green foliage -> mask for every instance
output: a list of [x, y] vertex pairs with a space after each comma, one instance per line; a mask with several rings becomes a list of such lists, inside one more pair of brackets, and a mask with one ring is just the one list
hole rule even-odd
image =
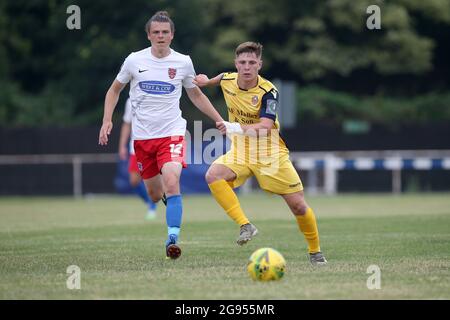
[[314, 86], [310, 86], [299, 90], [297, 96], [298, 114], [300, 119], [319, 120], [332, 122], [341, 124], [348, 120], [360, 120], [378, 124], [388, 124], [392, 125], [409, 124], [420, 124], [430, 122], [440, 122], [450, 120], [450, 92], [440, 93], [435, 92], [422, 95], [403, 98], [388, 97], [381, 95], [360, 97], [343, 92], [334, 91]]
[[49, 86], [44, 89], [40, 95], [34, 95], [30, 94], [18, 93], [17, 88], [11, 87], [7, 90], [3, 91], [0, 97], [0, 110], [0, 124], [5, 125], [12, 123], [21, 126], [33, 126], [37, 124], [43, 126], [55, 124], [63, 125], [68, 125], [73, 123], [74, 109], [74, 100], [63, 94], [53, 86]]
[[[429, 7], [412, 6], [412, 10], [405, 4], [366, 0], [356, 2], [351, 0], [335, 0], [324, 2], [294, 2], [286, 0], [278, 1], [270, 11], [258, 10], [262, 5], [250, 1], [243, 5], [239, 5], [240, 1], [230, 1], [232, 8], [241, 7], [240, 17], [247, 17], [248, 7], [252, 6], [255, 13], [244, 22], [236, 18], [233, 25], [245, 30], [252, 30], [250, 36], [262, 38], [269, 49], [267, 54], [271, 57], [272, 67], [287, 65], [290, 77], [300, 77], [307, 81], [324, 78], [335, 74], [346, 77], [356, 70], [373, 67], [376, 73], [383, 75], [424, 73], [432, 68], [432, 56], [435, 43], [431, 38], [422, 36], [416, 28], [414, 12], [424, 10]], [[382, 29], [373, 31], [366, 28], [366, 8], [373, 4], [379, 4], [382, 14]], [[259, 32], [251, 26], [259, 24]], [[267, 41], [266, 35], [275, 35]], [[268, 13], [275, 18], [267, 19]], [[234, 17], [238, 16], [237, 9]], [[447, 23], [445, 19], [441, 22]]]

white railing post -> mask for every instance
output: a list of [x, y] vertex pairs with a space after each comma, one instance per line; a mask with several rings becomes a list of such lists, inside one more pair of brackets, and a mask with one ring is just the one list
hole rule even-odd
[[392, 171], [392, 193], [396, 194], [400, 194], [402, 192], [401, 185], [402, 187], [401, 169], [395, 169], [393, 170]]
[[319, 193], [319, 186], [318, 180], [319, 182], [318, 175], [318, 169], [314, 167], [315, 168], [310, 169], [307, 174], [308, 178], [308, 185], [306, 191], [307, 189], [308, 194], [315, 195]]
[[402, 159], [399, 155], [395, 155], [395, 156], [387, 158], [386, 157], [385, 164], [385, 168], [389, 170], [392, 170], [392, 193], [395, 194], [400, 194], [401, 192], [401, 184], [402, 186], [401, 177], [402, 163]]
[[81, 157], [77, 156], [76, 156], [72, 158], [73, 172], [73, 193], [75, 198], [81, 198], [82, 194], [82, 161]]
[[325, 155], [324, 162], [324, 188], [325, 194], [330, 195], [335, 195], [337, 191], [337, 176], [338, 160], [339, 160], [334, 154], [330, 153], [329, 153]]

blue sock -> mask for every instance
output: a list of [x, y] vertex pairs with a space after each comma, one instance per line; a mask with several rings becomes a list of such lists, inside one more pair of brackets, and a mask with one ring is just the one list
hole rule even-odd
[[181, 195], [174, 195], [167, 198], [166, 218], [166, 222], [168, 227], [168, 234], [175, 234], [178, 238], [180, 231], [181, 224], [182, 218], [182, 199]]
[[152, 200], [150, 198], [148, 194], [147, 190], [143, 181], [140, 182], [138, 186], [134, 188], [134, 190], [138, 195], [145, 203], [149, 205], [149, 209], [152, 203], [153, 204], [154, 204]]

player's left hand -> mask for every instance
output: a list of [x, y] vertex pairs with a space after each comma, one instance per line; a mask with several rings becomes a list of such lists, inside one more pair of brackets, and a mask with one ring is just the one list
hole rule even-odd
[[108, 141], [108, 134], [109, 136], [111, 132], [113, 127], [112, 121], [108, 121], [110, 122], [104, 122], [100, 130], [99, 137], [99, 144], [102, 145], [107, 145]]
[[209, 78], [204, 74], [199, 74], [195, 76], [192, 82], [199, 87], [203, 87], [208, 85], [209, 81]]

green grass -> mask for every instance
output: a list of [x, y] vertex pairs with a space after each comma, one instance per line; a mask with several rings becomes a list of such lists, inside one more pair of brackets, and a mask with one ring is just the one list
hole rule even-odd
[[[265, 194], [242, 197], [241, 204], [261, 233], [244, 247], [235, 245], [238, 229], [209, 196], [185, 196], [181, 246], [184, 254], [176, 261], [165, 260], [163, 243], [166, 236], [166, 230], [163, 205], [158, 208], [158, 220], [150, 222], [144, 221], [145, 208], [137, 197], [92, 197], [79, 200], [68, 198], [0, 198], [0, 299], [339, 299], [450, 299], [450, 194], [429, 194], [396, 196], [386, 195], [343, 195], [335, 197], [307, 197], [318, 218], [322, 249], [326, 255], [330, 265], [317, 269], [309, 265], [306, 254], [306, 242], [298, 231], [295, 221], [281, 198]], [[253, 282], [246, 273], [246, 261], [253, 251], [261, 247], [273, 247], [282, 253], [287, 261], [287, 271], [282, 281], [270, 283]], [[368, 266], [374, 264], [381, 268], [381, 290], [368, 290], [366, 286]], [[81, 290], [69, 290], [66, 286], [68, 265], [78, 265], [81, 269]]]

